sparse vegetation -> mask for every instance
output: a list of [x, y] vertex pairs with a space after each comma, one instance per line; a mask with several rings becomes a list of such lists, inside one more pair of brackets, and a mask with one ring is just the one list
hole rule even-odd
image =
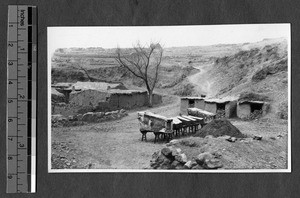
[[[287, 73], [287, 42], [283, 39], [271, 39], [256, 43], [252, 43], [198, 47], [183, 47], [165, 48], [161, 60], [157, 59], [153, 63], [160, 63], [157, 78], [152, 85], [156, 92], [164, 95], [162, 104], [152, 107], [151, 112], [168, 117], [179, 115], [180, 103], [180, 96], [199, 96], [203, 94], [208, 98], [218, 97], [223, 98], [227, 97], [238, 98], [239, 100], [262, 101], [267, 102], [271, 107], [267, 116], [262, 116], [262, 110], [255, 110], [246, 120], [238, 119], [228, 119], [231, 124], [225, 123], [212, 123], [216, 126], [207, 125], [195, 133], [198, 137], [192, 137], [180, 136], [178, 145], [190, 160], [201, 153], [209, 152], [220, 156], [225, 169], [258, 169], [262, 168], [275, 169], [287, 167], [287, 138], [288, 130], [287, 126], [288, 112], [287, 87], [288, 80]], [[58, 168], [129, 169], [136, 169], [149, 168], [149, 161], [154, 151], [161, 150], [165, 145], [163, 141], [153, 145], [154, 137], [153, 133], [148, 135], [148, 142], [140, 141], [141, 135], [137, 125], [136, 115], [137, 111], [149, 109], [146, 107], [129, 110], [129, 115], [116, 120], [104, 120], [99, 123], [86, 123], [78, 122], [59, 124], [52, 128], [52, 162], [53, 168]], [[119, 66], [117, 49], [89, 48], [73, 48], [71, 49], [58, 49], [52, 58], [52, 82], [66, 82], [89, 81], [114, 82], [122, 82], [127, 88], [142, 90], [145, 86], [145, 80], [138, 77], [127, 69]], [[63, 116], [96, 111], [93, 106], [76, 107], [65, 103], [54, 108], [60, 109], [69, 109]], [[139, 49], [121, 49], [120, 58], [125, 57], [126, 64], [137, 64], [139, 59], [134, 52]], [[148, 52], [143, 58], [150, 57], [151, 46], [138, 53]], [[61, 94], [56, 94], [54, 102], [63, 102]], [[225, 110], [218, 111], [218, 118], [224, 118]], [[229, 141], [223, 135], [233, 137], [234, 141]], [[144, 63], [135, 69], [144, 68]], [[84, 70], [77, 67], [80, 62]], [[262, 137], [260, 140], [254, 139], [255, 136]], [[126, 60], [130, 57], [134, 58]]]
[[242, 101], [270, 101], [270, 100], [267, 95], [259, 94], [251, 92], [242, 92], [240, 95], [239, 100]]
[[120, 65], [120, 66], [125, 68], [135, 76], [138, 78], [142, 79], [147, 89], [148, 93], [148, 97], [149, 107], [153, 107], [153, 91], [159, 79], [158, 76], [162, 59], [163, 53], [163, 49], [159, 43], [152, 43], [147, 47], [142, 46], [139, 42], [133, 47], [134, 51], [130, 55], [126, 54], [119, 48], [116, 50], [117, 56], [116, 60]]

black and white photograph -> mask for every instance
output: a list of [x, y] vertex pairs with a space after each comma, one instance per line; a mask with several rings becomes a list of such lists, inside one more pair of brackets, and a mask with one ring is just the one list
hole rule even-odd
[[290, 113], [291, 61], [291, 42], [290, 24], [272, 23], [266, 24], [150, 26], [60, 26], [47, 28], [48, 70], [48, 167], [49, 173], [82, 172], [169, 172], [192, 173], [291, 172], [291, 117]]

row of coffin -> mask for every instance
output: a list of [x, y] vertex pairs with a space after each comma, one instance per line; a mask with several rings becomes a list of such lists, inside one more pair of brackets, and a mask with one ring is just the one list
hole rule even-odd
[[206, 124], [212, 120], [215, 119], [216, 115], [212, 113], [200, 109], [194, 108], [187, 108], [188, 115], [181, 115], [174, 117], [167, 118], [167, 117], [156, 114], [149, 112], [138, 112], [138, 119], [140, 127], [140, 131], [142, 134], [142, 142], [143, 140], [147, 141], [147, 136], [146, 136], [148, 132], [153, 132], [155, 136], [154, 142], [155, 142], [162, 138], [167, 139], [172, 139], [174, 135], [177, 136], [184, 135], [190, 133], [194, 133], [198, 130], [199, 126], [203, 127]]

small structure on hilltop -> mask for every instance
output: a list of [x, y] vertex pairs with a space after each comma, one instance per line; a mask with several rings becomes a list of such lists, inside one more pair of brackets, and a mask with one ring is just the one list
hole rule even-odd
[[180, 112], [183, 114], [187, 114], [188, 113], [187, 110], [189, 108], [193, 108], [204, 109], [205, 107], [204, 98], [202, 97], [182, 97], [181, 100]]
[[260, 112], [261, 114], [261, 116], [263, 116], [267, 114], [270, 105], [268, 102], [260, 101], [242, 100], [237, 103], [237, 115], [238, 117], [243, 119], [245, 118], [249, 118], [251, 115], [252, 114], [256, 112]]

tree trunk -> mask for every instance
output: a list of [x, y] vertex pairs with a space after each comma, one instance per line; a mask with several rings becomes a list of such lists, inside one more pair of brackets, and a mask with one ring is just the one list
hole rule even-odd
[[153, 106], [153, 95], [152, 91], [148, 91], [148, 106], [151, 107]]

